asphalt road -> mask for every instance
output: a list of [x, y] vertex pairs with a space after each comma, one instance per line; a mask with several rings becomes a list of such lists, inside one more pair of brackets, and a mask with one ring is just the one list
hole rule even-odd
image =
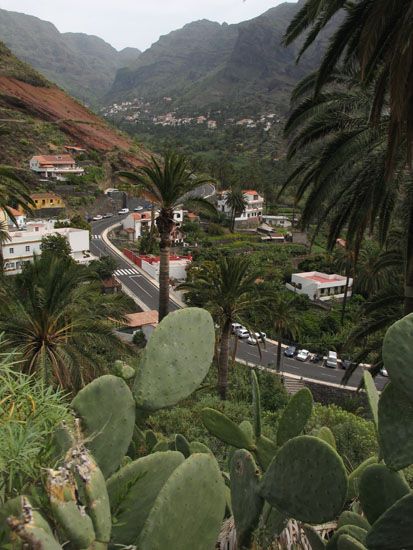
[[[98, 257], [108, 255], [114, 257], [119, 264], [115, 274], [122, 285], [126, 287], [137, 296], [137, 298], [151, 309], [158, 309], [158, 288], [149, 280], [132, 267], [120, 254], [115, 252], [105, 244], [101, 237], [104, 230], [115, 223], [120, 222], [125, 216], [116, 216], [92, 223], [91, 252]], [[282, 356], [282, 371], [288, 373], [328, 383], [340, 384], [344, 371], [340, 369], [332, 369], [322, 365], [299, 361]], [[275, 365], [277, 351], [276, 346], [267, 341], [266, 346], [261, 346], [261, 356], [256, 346], [249, 345], [244, 341], [238, 340], [236, 357], [251, 364], [261, 365], [266, 367]], [[362, 370], [359, 366], [348, 384], [349, 387], [357, 387], [362, 377]], [[388, 380], [380, 375], [376, 379], [376, 385], [381, 391]], [[179, 309], [178, 305], [171, 300], [170, 305], [170, 312]]]

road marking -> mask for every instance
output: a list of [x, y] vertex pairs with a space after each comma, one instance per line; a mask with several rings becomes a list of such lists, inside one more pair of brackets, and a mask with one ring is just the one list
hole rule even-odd
[[101, 239], [101, 235], [92, 235], [92, 239], [95, 240], [99, 240]]

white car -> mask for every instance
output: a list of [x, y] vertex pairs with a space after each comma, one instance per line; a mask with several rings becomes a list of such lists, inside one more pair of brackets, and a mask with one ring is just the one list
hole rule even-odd
[[93, 221], [99, 221], [103, 219], [103, 216], [101, 215], [97, 215], [93, 217], [92, 220]]
[[388, 377], [388, 373], [386, 369], [384, 368], [386, 367], [382, 367], [380, 370], [380, 374], [384, 377]]
[[336, 369], [335, 368], [337, 367], [337, 352], [333, 351], [329, 351], [328, 354], [327, 358], [325, 363], [327, 367]]
[[308, 350], [302, 349], [301, 351], [300, 349], [296, 357], [296, 360], [303, 361], [303, 362], [308, 360], [309, 358], [310, 353]]
[[244, 339], [250, 337], [250, 333], [246, 328], [242, 328], [242, 329], [237, 330], [236, 334], [240, 339]]
[[245, 327], [239, 323], [232, 323], [231, 328], [232, 326], [232, 333], [235, 334], [236, 334], [239, 329], [245, 329]]
[[265, 342], [267, 337], [266, 333], [261, 331], [257, 332], [255, 332], [254, 335], [257, 340], [261, 342]]
[[134, 208], [134, 211], [137, 212], [143, 210], [143, 206], [138, 206]]
[[255, 345], [257, 344], [257, 340], [255, 336], [249, 336], [247, 339], [247, 343], [251, 345]]
[[121, 215], [129, 213], [129, 208], [123, 208], [117, 212], [119, 213], [117, 214]]

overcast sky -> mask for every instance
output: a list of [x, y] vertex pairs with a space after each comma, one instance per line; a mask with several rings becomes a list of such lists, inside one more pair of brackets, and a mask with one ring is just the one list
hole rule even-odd
[[235, 23], [252, 18], [281, 3], [286, 0], [68, 0], [0, 0], [0, 7], [7, 10], [22, 12], [52, 22], [62, 32], [82, 32], [96, 35], [104, 39], [118, 49], [130, 46], [146, 49], [162, 35], [179, 28], [192, 21], [204, 18], [221, 22]]

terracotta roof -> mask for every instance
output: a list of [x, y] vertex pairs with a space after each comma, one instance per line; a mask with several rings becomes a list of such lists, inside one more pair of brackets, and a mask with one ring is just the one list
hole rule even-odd
[[243, 194], [250, 195], [259, 195], [257, 191], [253, 190], [243, 190]]
[[129, 314], [125, 315], [127, 322], [127, 326], [134, 328], [141, 327], [147, 325], [152, 325], [158, 323], [158, 311], [154, 310]]
[[45, 198], [52, 199], [60, 199], [61, 197], [53, 193], [43, 192], [45, 193], [35, 193], [30, 195], [30, 196], [33, 200], [38, 199], [47, 199]]
[[40, 165], [45, 165], [68, 164], [75, 164], [73, 157], [69, 154], [62, 154], [60, 155], [42, 155], [34, 156], [33, 159], [38, 160]]

